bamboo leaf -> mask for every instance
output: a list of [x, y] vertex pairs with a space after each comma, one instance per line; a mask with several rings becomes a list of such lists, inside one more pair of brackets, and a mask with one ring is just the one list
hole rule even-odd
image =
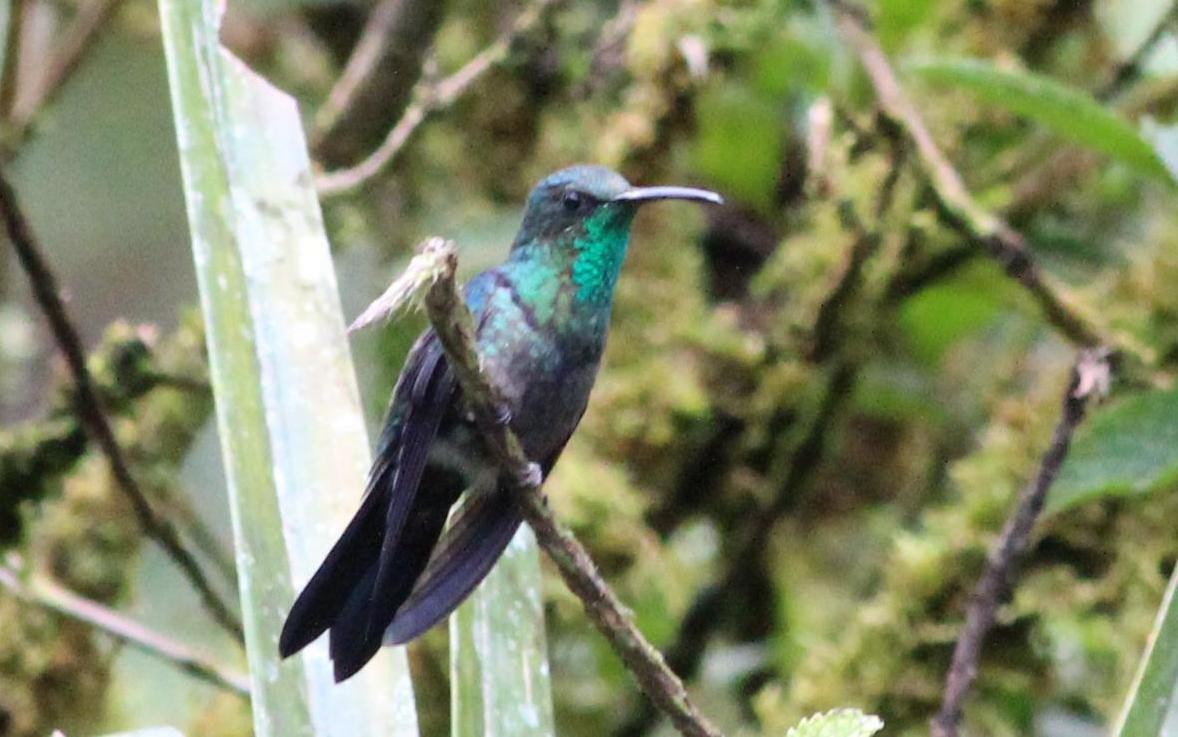
[[1165, 734], [1174, 734], [1178, 723], [1178, 715], [1174, 709], [1178, 692], [1178, 598], [1174, 595], [1178, 586], [1178, 568], [1174, 568], [1165, 594], [1141, 665], [1114, 733], [1120, 737], [1152, 737]]
[[418, 733], [404, 650], [379, 655], [359, 676], [340, 686], [333, 684], [324, 642], [314, 644], [304, 656], [279, 662], [276, 641], [295, 586], [308, 578], [356, 506], [370, 459], [328, 246], [312, 182], [305, 142], [294, 101], [264, 82], [218, 45], [219, 7], [212, 0], [160, 0], [160, 11], [194, 255], [208, 337], [211, 370], [234, 529], [257, 737], [388, 735], [402, 737]]
[[1098, 411], [1079, 432], [1046, 501], [1047, 512], [1056, 512], [1099, 497], [1144, 494], [1178, 481], [1178, 390], [1145, 392]]
[[555, 735], [541, 591], [539, 552], [530, 528], [523, 526], [519, 531], [496, 566], [468, 601], [461, 606], [450, 619], [452, 711], [452, 737], [539, 737]]
[[932, 59], [909, 63], [906, 68], [929, 82], [966, 89], [987, 102], [1031, 119], [1079, 145], [1104, 153], [1148, 175], [1174, 181], [1152, 147], [1133, 126], [1086, 93], [1062, 84], [1048, 77], [1025, 71], [1002, 70], [985, 61], [974, 59]]

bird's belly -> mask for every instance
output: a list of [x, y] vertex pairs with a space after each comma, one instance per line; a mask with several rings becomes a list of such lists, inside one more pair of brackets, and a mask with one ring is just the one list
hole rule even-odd
[[518, 435], [525, 450], [534, 461], [543, 461], [561, 449], [578, 424], [585, 409], [597, 372], [597, 366], [593, 365], [570, 368], [546, 381], [537, 382], [525, 392], [522, 403], [513, 418], [512, 426]]
[[561, 449], [577, 425], [584, 411], [598, 368], [597, 356], [575, 357], [554, 350], [549, 352], [520, 351], [503, 354], [510, 362], [510, 368], [502, 371], [492, 367], [490, 375], [512, 377], [505, 381], [497, 382], [499, 391], [511, 414], [511, 426], [529, 457], [536, 462], [543, 462]]

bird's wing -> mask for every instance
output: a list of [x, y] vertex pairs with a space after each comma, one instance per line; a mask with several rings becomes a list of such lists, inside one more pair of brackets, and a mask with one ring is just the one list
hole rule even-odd
[[[455, 381], [436, 338], [431, 331], [423, 347], [424, 356], [411, 386], [401, 431], [396, 466], [387, 513], [384, 533], [368, 616], [369, 634], [378, 637], [409, 592], [419, 571], [409, 571], [403, 559], [405, 552], [399, 549], [405, 523], [415, 505], [430, 449], [442, 420], [453, 399]], [[452, 499], [438, 499], [445, 510], [449, 509]], [[428, 541], [426, 560], [437, 538]]]
[[[358, 580], [354, 578], [348, 597], [331, 626], [329, 649], [338, 681], [359, 670], [379, 650], [381, 635], [406, 597], [433, 550], [454, 497], [440, 489], [422, 489], [439, 480], [422, 483], [431, 446], [446, 413], [454, 401], [455, 381], [435, 334], [431, 330], [422, 337], [402, 373], [390, 411], [390, 424], [396, 427], [383, 433], [374, 464], [370, 495], [380, 494], [385, 501], [379, 546]], [[413, 517], [412, 528], [406, 529], [406, 521]]]
[[486, 576], [509, 543], [522, 520], [514, 500], [502, 488], [469, 497], [446, 531], [427, 567], [409, 598], [398, 611], [384, 638], [385, 644], [401, 644], [416, 638], [452, 612]]
[[[412, 349], [393, 395], [385, 427], [381, 435], [365, 494], [358, 511], [292, 606], [280, 638], [280, 651], [284, 658], [300, 650], [328, 629], [339, 626], [345, 612], [364, 607], [374, 590], [378, 565], [388, 547], [395, 544], [417, 492], [408, 482], [421, 475], [420, 466], [415, 471], [408, 467], [422, 465], [454, 386], [440, 346], [432, 332], [427, 332]], [[367, 629], [367, 615], [360, 617], [359, 631]]]
[[[445, 532], [428, 564], [409, 597], [398, 611], [384, 638], [386, 644], [401, 644], [411, 641], [453, 612], [488, 574], [511, 540], [522, 521], [518, 507], [509, 490], [501, 480], [493, 490], [471, 496], [455, 516]], [[568, 437], [540, 466], [545, 479], [567, 443]]]
[[[382, 636], [425, 568], [443, 530], [446, 518], [464, 483], [454, 472], [428, 465], [430, 448], [446, 415], [456, 401], [457, 385], [435, 332], [429, 329], [415, 346], [398, 383], [389, 413], [390, 419], [378, 445], [370, 494], [382, 493], [387, 501], [379, 551], [355, 582], [331, 627], [329, 649], [337, 681], [348, 678], [366, 664], [380, 647]], [[486, 297], [495, 276], [487, 271], [468, 282], [465, 301], [479, 326], [487, 316]]]

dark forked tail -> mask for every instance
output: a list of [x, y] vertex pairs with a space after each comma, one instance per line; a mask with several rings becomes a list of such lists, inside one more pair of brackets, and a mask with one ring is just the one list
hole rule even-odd
[[293, 605], [284, 624], [279, 641], [279, 653], [284, 658], [295, 654], [320, 636], [337, 621], [341, 611], [359, 585], [367, 578], [369, 589], [372, 581], [368, 574], [377, 559], [384, 534], [384, 528], [387, 494], [375, 489], [364, 498], [359, 510]]
[[414, 504], [386, 563], [379, 540], [390, 537], [385, 534], [381, 500], [370, 495], [293, 606], [281, 635], [279, 649], [283, 657], [291, 656], [329, 629], [329, 649], [337, 682], [356, 674], [376, 653], [383, 642], [400, 645], [417, 637], [448, 616], [488, 574], [522, 522], [514, 501], [501, 490], [476, 496], [464, 505], [438, 545], [454, 493], [436, 494], [437, 488], [423, 483], [423, 492]]
[[350, 677], [368, 662], [380, 647], [382, 636], [421, 574], [442, 531], [449, 509], [462, 491], [463, 482], [452, 472], [428, 466], [429, 450], [454, 400], [455, 383], [436, 338], [430, 331], [415, 345], [399, 380], [369, 480], [369, 488], [359, 510], [292, 607], [280, 637], [279, 650], [284, 657], [294, 654], [330, 628], [330, 650], [337, 682]]
[[279, 649], [283, 657], [289, 657], [330, 629], [329, 649], [337, 682], [356, 674], [376, 653], [382, 644], [403, 644], [419, 636], [449, 615], [489, 573], [522, 522], [514, 501], [502, 490], [480, 494], [467, 501], [445, 533], [441, 534], [455, 492], [437, 494], [438, 488], [427, 484], [409, 514], [386, 569], [393, 573], [381, 575], [382, 539], [388, 539], [381, 510], [387, 508], [376, 493], [370, 495], [293, 606], [280, 637]]
[[[442, 537], [448, 513], [470, 479], [458, 471], [429, 462], [429, 451], [444, 423], [455, 423], [453, 408], [456, 399], [454, 381], [435, 338], [429, 332], [415, 348], [396, 388], [388, 422], [381, 438], [367, 494], [353, 519], [293, 605], [280, 636], [279, 651], [288, 658], [329, 630], [329, 649], [337, 682], [356, 674], [376, 653], [384, 640], [397, 645], [417, 637], [452, 612], [488, 574], [522, 522], [518, 509], [504, 488], [484, 491], [470, 498]], [[448, 436], [453, 425], [446, 424], [441, 435]], [[545, 474], [555, 459], [555, 454], [544, 465]]]
[[[279, 650], [283, 658], [294, 654], [330, 629], [330, 653], [337, 682], [356, 674], [376, 653], [381, 645], [382, 636], [423, 571], [440, 536], [450, 507], [461, 489], [450, 483], [447, 488], [422, 483], [424, 494], [397, 494], [396, 484], [376, 488], [364, 499], [358, 512], [293, 605], [280, 635]], [[427, 475], [426, 482], [438, 480]]]

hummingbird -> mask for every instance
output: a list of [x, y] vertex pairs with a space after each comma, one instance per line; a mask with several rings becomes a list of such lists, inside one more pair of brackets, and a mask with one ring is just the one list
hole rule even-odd
[[[283, 658], [295, 654], [327, 631], [336, 682], [356, 674], [382, 646], [408, 643], [448, 616], [487, 575], [523, 521], [503, 475], [480, 438], [435, 332], [428, 328], [412, 347], [394, 388], [364, 495], [357, 512], [293, 604], [280, 635], [279, 650]], [[673, 199], [722, 204], [716, 192], [677, 186], [634, 187], [616, 172], [600, 166], [582, 165], [565, 168], [543, 179], [529, 194], [523, 219], [505, 262], [472, 278], [464, 289], [464, 300], [473, 315], [481, 366], [503, 405], [504, 417], [545, 479], [582, 418], [602, 359], [617, 281], [627, 252], [631, 225], [640, 205]]]

